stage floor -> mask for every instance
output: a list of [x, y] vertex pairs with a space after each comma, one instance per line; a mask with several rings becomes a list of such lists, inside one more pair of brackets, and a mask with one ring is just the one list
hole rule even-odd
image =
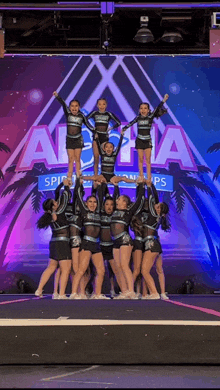
[[0, 388], [13, 388], [60, 389], [64, 389], [68, 388], [75, 389], [89, 389], [93, 388], [100, 389], [149, 389], [153, 388], [158, 389], [177, 389], [181, 388], [185, 389], [190, 388], [201, 389], [220, 388], [220, 377], [219, 366], [195, 365], [192, 366], [186, 365], [110, 365], [29, 365], [5, 365], [0, 367]]
[[220, 364], [220, 296], [214, 295], [170, 295], [170, 300], [166, 301], [160, 300], [151, 301], [143, 300], [52, 300], [50, 295], [40, 298], [28, 294], [24, 295], [0, 295], [0, 346], [4, 353], [0, 357], [0, 364]]

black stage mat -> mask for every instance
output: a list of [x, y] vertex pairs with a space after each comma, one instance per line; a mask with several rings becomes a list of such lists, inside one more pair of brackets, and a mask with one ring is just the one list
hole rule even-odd
[[54, 300], [49, 296], [40, 299], [30, 295], [0, 296], [0, 350], [4, 351], [0, 356], [0, 364], [186, 364], [220, 364], [220, 296], [204, 296], [180, 295], [170, 296], [170, 301], [122, 300]]
[[[67, 300], [52, 300], [50, 294], [42, 298], [37, 298], [32, 295], [28, 296], [15, 295], [4, 297], [0, 296], [0, 309], [1, 311], [0, 318], [23, 319], [56, 319], [60, 317], [67, 317], [70, 319], [97, 319], [128, 320], [186, 320], [209, 321], [214, 321], [218, 320], [216, 313], [209, 312], [209, 309], [219, 312], [220, 317], [220, 296], [188, 296], [184, 295], [178, 296], [170, 296], [170, 301], [156, 300], [151, 301], [147, 300]], [[4, 301], [6, 304], [1, 305]], [[195, 307], [199, 308], [196, 311]]]

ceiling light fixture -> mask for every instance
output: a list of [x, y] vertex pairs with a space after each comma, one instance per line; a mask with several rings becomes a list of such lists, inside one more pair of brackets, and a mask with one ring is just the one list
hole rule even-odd
[[137, 42], [144, 43], [152, 42], [154, 39], [154, 37], [152, 33], [147, 27], [148, 27], [148, 23], [149, 19], [147, 16], [141, 16], [140, 19], [140, 23], [141, 27], [138, 31], [133, 39], [134, 40]]
[[183, 40], [183, 38], [181, 34], [181, 33], [173, 31], [171, 32], [165, 31], [162, 37], [161, 38], [162, 41], [169, 43], [176, 43], [181, 42], [179, 41]]

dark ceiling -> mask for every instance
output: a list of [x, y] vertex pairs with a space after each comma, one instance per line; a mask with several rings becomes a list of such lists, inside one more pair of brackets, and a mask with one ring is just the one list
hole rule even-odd
[[[61, 54], [65, 53], [108, 54], [209, 54], [209, 33], [213, 12], [220, 12], [220, 2], [210, 3], [188, 3], [174, 3], [170, 8], [160, 3], [134, 3], [114, 2], [114, 12], [110, 14], [101, 14], [101, 2], [90, 2], [90, 10], [89, 3], [73, 3], [65, 5], [55, 2], [51, 2], [46, 5], [38, 3], [0, 3], [0, 13], [2, 17], [2, 27], [5, 31], [5, 53], [38, 53]], [[149, 16], [149, 22], [148, 27], [154, 35], [154, 41], [149, 43], [140, 43], [132, 40], [140, 27], [140, 16]], [[161, 40], [163, 33], [171, 30], [181, 33], [183, 40], [177, 43], [168, 43]], [[109, 46], [105, 47], [103, 43], [107, 38]]]

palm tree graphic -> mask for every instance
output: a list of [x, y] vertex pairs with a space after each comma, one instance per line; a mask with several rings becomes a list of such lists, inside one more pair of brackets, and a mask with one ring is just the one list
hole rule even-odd
[[[207, 153], [211, 153], [216, 152], [220, 150], [220, 142], [216, 143], [213, 144], [213, 145], [208, 148]], [[220, 165], [219, 165], [214, 174], [213, 179], [213, 180], [217, 180], [220, 174]]]
[[[11, 221], [3, 240], [2, 245], [0, 251], [0, 271], [2, 266], [7, 255], [7, 248], [13, 228], [22, 210], [29, 198], [31, 198], [31, 204], [33, 209], [35, 213], [39, 213], [42, 198], [46, 198], [46, 195], [38, 190], [38, 176], [57, 172], [57, 169], [53, 169], [49, 170], [45, 167], [44, 163], [36, 163], [31, 171], [25, 172], [25, 176], [17, 180], [12, 184], [5, 188], [0, 197], [5, 197], [7, 194], [14, 193], [13, 201], [17, 201], [21, 198], [25, 191], [27, 194], [22, 201], [16, 211]], [[7, 173], [15, 173], [15, 169], [16, 165], [13, 165], [6, 170]], [[29, 189], [29, 191], [26, 190]]]
[[[219, 250], [214, 244], [208, 227], [200, 210], [195, 201], [195, 196], [190, 195], [193, 191], [196, 196], [196, 189], [204, 192], [209, 195], [213, 198], [215, 195], [211, 189], [204, 181], [200, 180], [196, 176], [195, 172], [183, 170], [181, 170], [178, 163], [173, 162], [169, 164], [169, 168], [153, 168], [152, 171], [156, 173], [164, 174], [168, 174], [174, 177], [174, 191], [171, 193], [167, 192], [163, 192], [163, 200], [169, 204], [173, 198], [176, 210], [179, 215], [183, 211], [185, 204], [185, 199], [188, 199], [194, 210], [200, 222], [202, 227], [208, 244], [209, 250], [208, 255], [211, 260], [214, 267], [219, 268], [220, 261]], [[202, 177], [203, 174], [211, 172], [211, 169], [206, 166], [202, 165], [197, 165], [198, 172], [197, 176]]]
[[[0, 152], [4, 151], [4, 152], [8, 153], [12, 151], [10, 149], [5, 143], [1, 142], [0, 143]], [[4, 180], [4, 176], [2, 171], [0, 168], [0, 179]]]

